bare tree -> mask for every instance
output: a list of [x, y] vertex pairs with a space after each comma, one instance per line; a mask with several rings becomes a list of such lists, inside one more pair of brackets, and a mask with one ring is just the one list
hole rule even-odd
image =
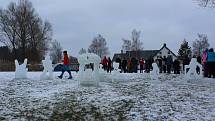
[[57, 63], [61, 61], [62, 57], [62, 48], [60, 43], [56, 40], [55, 40], [51, 43], [50, 54], [51, 58], [53, 63]]
[[82, 48], [81, 49], [79, 52], [80, 55], [85, 54], [87, 52], [86, 49]]
[[196, 0], [198, 1], [200, 6], [205, 7], [215, 7], [215, 0]]
[[108, 55], [109, 53], [107, 45], [106, 39], [99, 34], [98, 36], [94, 38], [91, 45], [89, 46], [88, 51], [90, 53], [94, 53], [100, 56], [101, 57]]
[[18, 44], [17, 37], [17, 26], [18, 28], [16, 21], [15, 16], [14, 18], [14, 14], [16, 11], [16, 7], [15, 3], [10, 3], [10, 5], [9, 5], [7, 10], [0, 10], [0, 42], [4, 44], [11, 50], [12, 50], [14, 59], [17, 58], [17, 49], [18, 47], [17, 42]]
[[140, 34], [141, 32], [136, 30], [135, 28], [132, 32], [132, 50], [136, 51], [141, 50], [143, 49], [142, 45], [143, 45], [141, 41], [140, 40]]
[[122, 39], [123, 41], [122, 50], [126, 52], [127, 51], [131, 51], [132, 47], [131, 48], [132, 45], [131, 40]]
[[209, 47], [210, 46], [208, 42], [208, 39], [206, 34], [198, 34], [198, 38], [193, 42], [193, 54], [196, 56], [198, 56], [202, 54], [203, 50]]
[[[7, 9], [3, 10], [0, 10], [0, 32], [1, 36], [0, 41], [10, 48], [11, 48], [14, 53], [14, 57], [22, 61], [24, 60], [24, 58], [28, 57], [30, 61], [34, 61], [39, 62], [42, 58], [48, 48], [48, 44], [51, 40], [52, 34], [52, 30], [51, 25], [48, 21], [44, 22], [42, 20], [36, 12], [32, 5], [32, 3], [27, 0], [20, 0], [17, 4], [13, 2], [11, 2]], [[16, 53], [18, 53], [18, 57], [17, 55]]]

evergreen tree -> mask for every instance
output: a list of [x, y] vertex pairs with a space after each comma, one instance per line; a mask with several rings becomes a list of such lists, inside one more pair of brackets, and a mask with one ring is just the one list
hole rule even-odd
[[186, 60], [187, 58], [191, 58], [192, 54], [191, 48], [185, 38], [183, 42], [184, 43], [182, 43], [180, 48], [178, 52], [178, 58], [181, 60]]

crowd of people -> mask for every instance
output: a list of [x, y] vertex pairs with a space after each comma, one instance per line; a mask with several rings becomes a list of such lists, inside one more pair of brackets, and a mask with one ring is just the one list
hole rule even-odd
[[211, 77], [215, 78], [215, 53], [213, 48], [209, 48], [211, 49], [205, 49], [202, 56], [202, 62], [204, 73], [204, 77], [206, 77], [211, 78]]
[[[179, 74], [183, 71], [187, 71], [189, 70], [184, 70], [184, 66], [187, 65], [189, 65], [190, 61], [190, 57], [186, 57], [182, 60], [176, 59], [174, 61], [171, 55], [166, 56], [168, 57], [165, 56], [161, 57], [161, 56], [156, 59], [155, 60], [151, 57], [145, 60], [146, 59], [142, 58], [139, 60], [138, 60], [135, 58], [128, 58], [130, 59], [123, 58], [122, 61], [118, 62], [119, 64], [119, 69], [121, 69], [121, 72], [124, 73], [138, 73], [138, 69], [140, 73], [144, 73], [142, 72], [149, 73], [152, 69], [152, 63], [156, 62], [159, 68], [161, 74], [162, 73], [167, 73], [169, 74], [173, 72], [175, 74]], [[196, 57], [198, 62], [203, 66], [204, 77], [208, 77], [211, 78], [211, 77], [215, 78], [215, 53], [213, 49], [213, 48], [209, 49], [206, 49], [203, 53], [203, 54]], [[112, 65], [112, 61], [110, 58], [104, 57], [102, 61], [103, 69], [111, 73], [112, 68], [113, 69]], [[200, 67], [197, 66], [196, 69], [197, 73], [200, 74]]]
[[[155, 60], [151, 57], [148, 59], [140, 58], [142, 59], [138, 60], [135, 58], [131, 58], [127, 60], [126, 58], [123, 58], [122, 61], [118, 62], [119, 64], [119, 68], [120, 68], [122, 73], [138, 73], [138, 69], [140, 73], [146, 72], [147, 73], [149, 73], [152, 69], [152, 63], [155, 62], [156, 62], [160, 70], [160, 73], [171, 73], [172, 67], [174, 71], [174, 73], [179, 74], [180, 72], [180, 62], [177, 60], [173, 61], [172, 56], [165, 57], [165, 55], [163, 58], [161, 57]], [[112, 60], [109, 58], [108, 58], [105, 56], [102, 60], [103, 69], [107, 71], [107, 72], [111, 72], [112, 68], [113, 70], [112, 64]]]

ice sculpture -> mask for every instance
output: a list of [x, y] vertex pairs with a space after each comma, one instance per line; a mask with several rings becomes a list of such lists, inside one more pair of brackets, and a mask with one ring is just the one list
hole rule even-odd
[[23, 64], [20, 64], [20, 66], [17, 60], [15, 60], [15, 79], [26, 79], [27, 78], [27, 74], [28, 70], [26, 67], [27, 63], [27, 59], [25, 59]]
[[43, 59], [42, 62], [44, 69], [41, 75], [40, 76], [41, 81], [42, 80], [46, 80], [51, 79], [49, 80], [53, 79], [53, 71], [52, 62], [50, 58], [50, 56], [46, 56], [44, 61]]
[[153, 63], [152, 65], [153, 69], [150, 73], [150, 78], [154, 80], [157, 80], [158, 78], [159, 72], [159, 68], [157, 64], [158, 63]]
[[116, 72], [120, 72], [119, 65], [119, 63], [114, 62], [113, 65], [114, 71]]
[[[101, 59], [98, 55], [91, 53], [88, 53], [80, 55], [78, 57], [79, 66], [78, 81], [79, 81], [81, 85], [87, 86], [91, 86], [91, 85], [95, 86], [99, 86], [98, 85], [100, 77], [99, 72], [99, 67], [101, 60]], [[88, 64], [93, 64], [93, 70], [91, 69], [86, 69], [85, 71], [85, 65], [87, 65]]]
[[198, 63], [196, 58], [192, 58], [189, 65], [185, 65], [185, 70], [190, 69], [188, 71], [188, 72], [185, 71], [185, 78], [190, 79], [195, 79], [199, 77], [201, 77], [197, 74], [196, 67], [197, 69], [197, 65], [200, 69], [200, 75], [202, 75], [202, 65]]

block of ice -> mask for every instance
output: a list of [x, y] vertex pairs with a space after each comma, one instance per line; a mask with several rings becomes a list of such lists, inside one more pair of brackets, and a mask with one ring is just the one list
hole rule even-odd
[[[185, 66], [185, 70], [190, 69], [188, 71], [188, 72], [185, 71], [185, 78], [188, 79], [196, 79], [202, 77], [200, 76], [201, 74], [202, 76], [202, 65], [198, 63], [196, 58], [192, 58], [190, 62], [190, 64]], [[200, 75], [197, 74], [196, 67], [197, 69], [197, 65], [200, 69]]]
[[[91, 85], [98, 86], [99, 80], [101, 76], [100, 76], [99, 72], [99, 68], [101, 60], [101, 59], [98, 55], [91, 53], [88, 53], [80, 55], [78, 57], [79, 66], [78, 79], [78, 81], [79, 81], [81, 85]], [[93, 64], [93, 71], [91, 71], [88, 69], [85, 70], [85, 65], [87, 65], [88, 64]]]
[[152, 65], [153, 69], [150, 73], [150, 78], [154, 80], [157, 80], [158, 78], [159, 72], [159, 68], [157, 64], [158, 63], [153, 63]]
[[28, 69], [26, 68], [27, 64], [27, 59], [25, 59], [23, 64], [19, 64], [17, 59], [16, 61], [15, 59], [15, 79], [26, 79], [27, 77], [27, 75]]
[[43, 80], [47, 80], [51, 79], [49, 80], [53, 79], [53, 71], [52, 62], [50, 58], [50, 56], [46, 56], [44, 61], [43, 59], [42, 62], [44, 69], [41, 75], [40, 74], [40, 79]]

